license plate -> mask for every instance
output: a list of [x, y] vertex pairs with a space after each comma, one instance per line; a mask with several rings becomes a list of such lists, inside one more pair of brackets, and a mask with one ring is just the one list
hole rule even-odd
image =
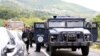
[[76, 35], [74, 34], [67, 34], [67, 37], [76, 37]]

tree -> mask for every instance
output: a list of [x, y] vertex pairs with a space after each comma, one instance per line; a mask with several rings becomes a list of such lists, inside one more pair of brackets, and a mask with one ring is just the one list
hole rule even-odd
[[100, 14], [97, 15], [97, 16], [93, 18], [93, 21], [98, 23], [99, 29], [100, 27]]
[[100, 38], [100, 14], [97, 15], [97, 16], [93, 18], [93, 21], [98, 23], [98, 28], [99, 26], [98, 30], [99, 40]]

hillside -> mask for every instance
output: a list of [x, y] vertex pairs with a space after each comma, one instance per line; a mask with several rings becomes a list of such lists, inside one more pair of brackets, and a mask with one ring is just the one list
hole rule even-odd
[[64, 2], [60, 0], [1, 0], [1, 3], [0, 4], [7, 5], [7, 6], [16, 7], [17, 6], [21, 8], [25, 8], [21, 10], [25, 10], [36, 11], [35, 13], [37, 13], [38, 10], [38, 14], [40, 12], [47, 14], [48, 14], [48, 13], [52, 15], [52, 14], [55, 15], [66, 15], [79, 16], [90, 18], [92, 17], [90, 16], [93, 16], [97, 13], [94, 11], [89, 9], [75, 4]]

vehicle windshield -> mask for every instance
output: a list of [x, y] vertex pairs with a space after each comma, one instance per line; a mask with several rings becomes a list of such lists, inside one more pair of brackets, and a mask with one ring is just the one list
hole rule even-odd
[[63, 21], [53, 21], [49, 22], [49, 27], [65, 27], [65, 22]]
[[79, 27], [84, 27], [83, 21], [68, 21], [67, 23], [67, 27], [76, 27], [81, 28]]
[[62, 21], [64, 20], [58, 21], [60, 20], [56, 20], [52, 21], [49, 21], [48, 26], [50, 27], [54, 27], [61, 28], [59, 27], [63, 28], [67, 27], [70, 28], [68, 27], [72, 28], [70, 27], [75, 28], [73, 27], [79, 28], [84, 27], [84, 22], [79, 20], [66, 20]]
[[34, 27], [39, 28], [45, 28], [44, 24], [36, 24], [36, 26]]

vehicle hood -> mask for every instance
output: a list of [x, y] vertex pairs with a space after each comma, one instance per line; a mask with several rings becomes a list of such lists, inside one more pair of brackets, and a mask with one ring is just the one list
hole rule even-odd
[[9, 30], [12, 35], [14, 36], [15, 40], [21, 42], [19, 41], [21, 37], [18, 36], [18, 32], [15, 30]]
[[86, 29], [82, 28], [54, 28], [52, 29], [51, 29], [48, 31], [52, 34], [58, 34], [62, 32], [66, 32], [64, 31], [68, 32], [71, 31], [75, 32], [79, 31], [77, 32], [83, 32], [83, 34], [90, 34], [90, 31]]
[[9, 41], [9, 39], [10, 41], [9, 36], [7, 32], [7, 29], [3, 27], [0, 27], [0, 56], [1, 56], [1, 51], [4, 47], [5, 49], [5, 47]]

